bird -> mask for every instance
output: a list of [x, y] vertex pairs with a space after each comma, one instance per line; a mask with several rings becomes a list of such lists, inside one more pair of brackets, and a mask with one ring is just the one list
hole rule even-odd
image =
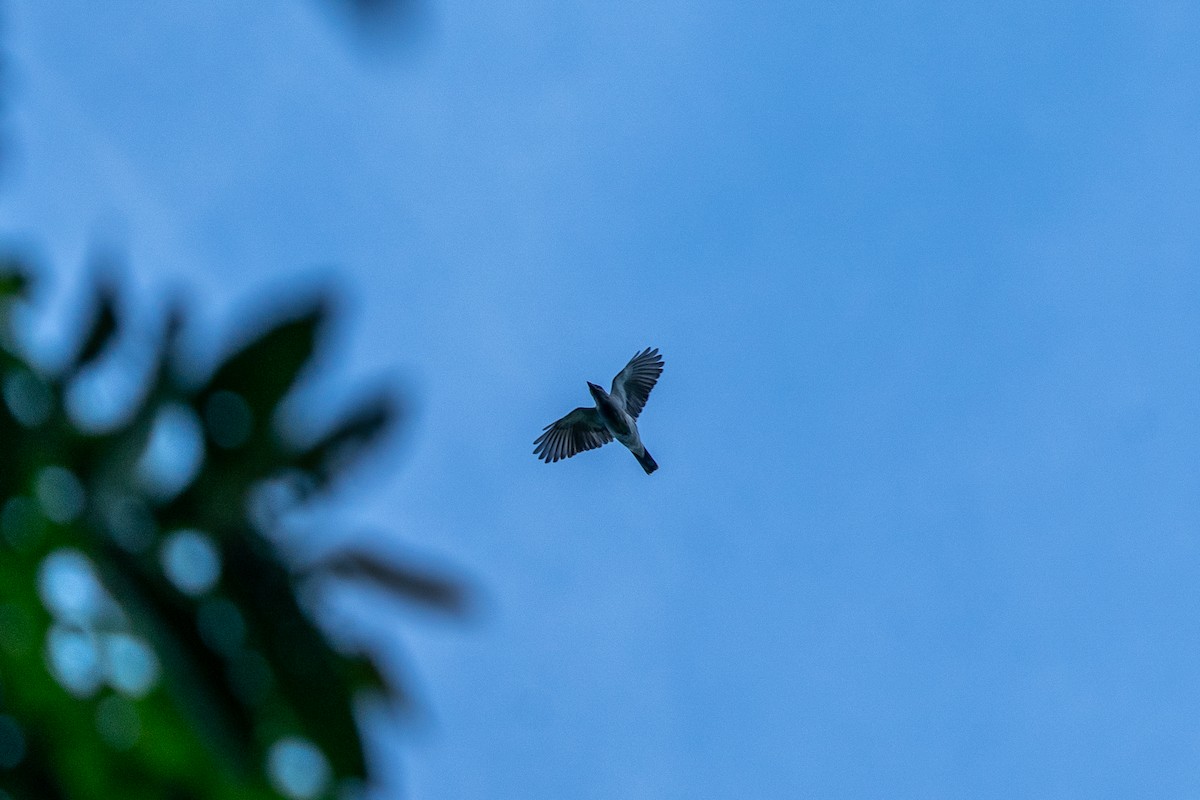
[[587, 381], [588, 389], [595, 403], [594, 407], [579, 407], [544, 428], [542, 433], [534, 442], [534, 454], [545, 463], [552, 463], [601, 446], [615, 439], [630, 450], [648, 475], [658, 469], [658, 465], [642, 443], [636, 421], [662, 372], [665, 363], [657, 348], [647, 348], [635, 354], [624, 368], [613, 379], [611, 390], [607, 392], [599, 385]]

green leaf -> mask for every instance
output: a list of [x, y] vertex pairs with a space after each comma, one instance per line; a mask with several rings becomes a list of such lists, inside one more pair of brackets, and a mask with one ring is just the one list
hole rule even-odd
[[292, 576], [270, 549], [270, 545], [248, 529], [239, 534], [225, 537], [225, 585], [243, 613], [252, 636], [263, 649], [282, 694], [301, 723], [303, 733], [322, 749], [337, 774], [343, 777], [365, 777], [366, 770], [359, 732], [353, 714], [353, 687], [348, 681], [339, 656], [299, 606]]
[[2, 258], [0, 262], [0, 299], [19, 298], [26, 296], [30, 285], [30, 280], [22, 264], [10, 258]]
[[324, 436], [297, 458], [297, 466], [311, 474], [322, 488], [335, 478], [337, 474], [353, 466], [372, 445], [376, 443], [395, 422], [399, 415], [397, 401], [390, 392], [379, 394], [362, 403]]
[[252, 767], [253, 716], [230, 687], [224, 660], [204, 642], [198, 628], [196, 604], [169, 585], [159, 571], [114, 546], [105, 548], [105, 558], [99, 565], [109, 588], [143, 634], [151, 640], [165, 667], [164, 676], [167, 688], [179, 702], [197, 733], [205, 737], [212, 750], [245, 772]]
[[260, 422], [268, 418], [280, 401], [295, 383], [301, 371], [313, 356], [318, 336], [329, 312], [327, 299], [321, 298], [254, 337], [224, 360], [200, 394], [202, 402], [221, 390], [235, 393], [247, 404], [255, 419]]
[[357, 580], [367, 580], [404, 598], [446, 613], [460, 614], [466, 611], [469, 604], [467, 591], [460, 581], [401, 564], [387, 562], [374, 554], [356, 550], [346, 550], [322, 560], [310, 569], [310, 573], [322, 573]]
[[11, 307], [14, 302], [28, 297], [31, 282], [25, 265], [14, 256], [0, 256], [0, 367], [7, 359], [7, 353], [15, 353], [18, 348], [13, 337]]
[[117, 309], [117, 298], [115, 288], [107, 282], [101, 282], [96, 288], [95, 310], [87, 333], [67, 370], [67, 374], [74, 374], [97, 358], [107, 348], [118, 332], [119, 324]]

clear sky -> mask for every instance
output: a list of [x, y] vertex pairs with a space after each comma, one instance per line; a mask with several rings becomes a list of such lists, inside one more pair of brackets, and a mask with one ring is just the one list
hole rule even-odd
[[[52, 303], [66, 304], [96, 243], [118, 243], [144, 298], [186, 284], [214, 323], [235, 321], [238, 302], [303, 276], [334, 275], [352, 313], [339, 334], [344, 382], [384, 373], [407, 388], [415, 411], [386, 478], [351, 490], [345, 516], [387, 531], [387, 542], [463, 568], [486, 593], [486, 613], [461, 629], [386, 606], [365, 613], [429, 701], [432, 723], [410, 730], [373, 715], [373, 751], [393, 785], [422, 800], [505, 798], [1182, 798], [1200, 795], [1200, 55], [1200, 6], [1184, 2], [762, 2], [426, 0], [420, 28], [399, 55], [366, 56], [315, 0], [172, 2], [7, 0], [4, 30], [11, 161], [0, 191], [0, 231], [37, 246], [56, 271]], [[530, 455], [541, 426], [588, 399], [585, 380], [604, 383], [643, 346], [661, 347], [667, 368], [642, 417], [643, 436], [662, 469], [649, 478], [615, 445], [548, 467]]]

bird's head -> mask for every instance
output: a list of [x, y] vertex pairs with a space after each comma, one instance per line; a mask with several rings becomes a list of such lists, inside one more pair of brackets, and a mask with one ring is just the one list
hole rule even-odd
[[587, 384], [589, 391], [595, 399], [605, 394], [603, 388], [596, 384], [589, 382]]

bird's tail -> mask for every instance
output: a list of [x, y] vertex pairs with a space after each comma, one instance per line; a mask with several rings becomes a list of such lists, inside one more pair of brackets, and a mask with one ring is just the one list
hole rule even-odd
[[658, 465], [648, 451], [643, 448], [642, 455], [635, 454], [635, 456], [647, 475], [658, 469]]

